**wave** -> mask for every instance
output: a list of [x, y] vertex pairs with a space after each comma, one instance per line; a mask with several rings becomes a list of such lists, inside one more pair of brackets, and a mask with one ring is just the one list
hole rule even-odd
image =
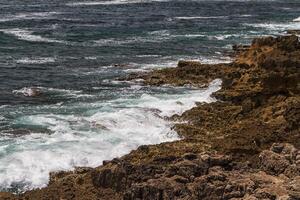
[[139, 43], [156, 43], [164, 41], [166, 41], [178, 38], [199, 38], [197, 37], [203, 38], [207, 38], [210, 40], [224, 40], [230, 38], [238, 37], [242, 37], [244, 35], [240, 34], [226, 34], [220, 35], [222, 34], [214, 35], [209, 35], [201, 33], [194, 33], [181, 35], [177, 34], [171, 34], [169, 31], [165, 30], [160, 30], [156, 31], [149, 32], [144, 36], [128, 37], [123, 39], [119, 38], [111, 38], [95, 40], [93, 42], [92, 46], [119, 46], [132, 44]]
[[41, 19], [50, 19], [55, 18], [52, 16], [54, 16], [62, 13], [56, 12], [34, 12], [32, 13], [21, 13], [14, 15], [0, 16], [0, 22], [16, 21], [20, 20], [24, 20]]
[[292, 21], [295, 22], [300, 22], [300, 17], [296, 18]]
[[70, 6], [85, 6], [102, 5], [113, 5], [130, 4], [144, 3], [159, 2], [166, 2], [170, 0], [108, 0], [106, 1], [94, 1], [78, 2], [68, 3], [65, 5]]
[[228, 17], [226, 16], [184, 16], [182, 17], [175, 17], [175, 19], [183, 20], [187, 20], [200, 19], [220, 19]]
[[71, 90], [54, 88], [38, 87], [25, 87], [17, 90], [13, 90], [12, 93], [18, 95], [20, 95], [28, 97], [33, 97], [41, 95], [56, 96], [61, 96], [69, 98], [91, 97], [93, 97], [93, 95], [88, 94], [84, 94], [82, 91], [78, 90]]
[[169, 36], [170, 35], [170, 31], [168, 30], [156, 30], [158, 31], [153, 31], [146, 33], [149, 35], [154, 36], [152, 35], [157, 36]]
[[0, 105], [0, 109], [8, 107], [8, 105]]
[[131, 44], [138, 43], [155, 43], [171, 39], [172, 37], [166, 34], [167, 35], [159, 35], [161, 36], [155, 35], [144, 36], [128, 37], [123, 39], [117, 38], [100, 39], [98, 40], [93, 41], [93, 45], [96, 46], [118, 46]]
[[[17, 126], [30, 126], [48, 129], [53, 134], [42, 134], [36, 133], [8, 139], [0, 138], [0, 145], [2, 156], [0, 158], [0, 190], [8, 189], [18, 185], [19, 191], [47, 186], [50, 171], [71, 170], [76, 166], [83, 166], [94, 167], [99, 165], [105, 160], [121, 156], [127, 153], [141, 145], [152, 144], [157, 144], [163, 142], [178, 140], [179, 138], [172, 128], [172, 122], [164, 120], [164, 117], [182, 113], [186, 110], [192, 108], [196, 102], [211, 102], [216, 100], [209, 96], [219, 89], [221, 84], [221, 80], [214, 80], [207, 89], [199, 90], [190, 90], [180, 94], [164, 94], [156, 95], [144, 94], [137, 98], [122, 98], [114, 100], [102, 102], [87, 103], [90, 109], [79, 115], [71, 114], [67, 115], [55, 114], [41, 114], [21, 116], [12, 123]], [[134, 87], [133, 90], [139, 90], [139, 87]], [[79, 105], [80, 109], [85, 105]], [[65, 109], [63, 104], [60, 108]]]
[[300, 23], [296, 22], [291, 22], [287, 23], [266, 23], [250, 24], [244, 24], [245, 26], [249, 26], [257, 28], [261, 28], [269, 31], [274, 33], [274, 31], [285, 31], [289, 29], [300, 29]]
[[245, 14], [241, 15], [235, 15], [238, 17], [253, 17], [253, 15], [249, 14]]
[[17, 60], [16, 59], [16, 63], [23, 64], [40, 64], [53, 63], [57, 60], [55, 58], [51, 57], [37, 57], [35, 58], [24, 58]]
[[[219, 52], [218, 55], [208, 57], [204, 57], [204, 56], [199, 57], [193, 56], [195, 57], [187, 56], [178, 56], [173, 58], [171, 57], [161, 57], [155, 62], [149, 63], [129, 63], [127, 67], [122, 70], [128, 73], [142, 72], [146, 72], [157, 69], [168, 68], [176, 67], [178, 63], [178, 60], [184, 60], [195, 61], [199, 62], [203, 64], [212, 64], [225, 63], [229, 63], [233, 61], [231, 57], [224, 56], [220, 55], [223, 54]], [[231, 45], [229, 48], [232, 49]]]
[[24, 96], [29, 97], [38, 96], [41, 92], [42, 91], [38, 88], [34, 87], [29, 88], [25, 87], [26, 88], [23, 88], [19, 90], [13, 90], [13, 93], [16, 94], [22, 94]]
[[2, 32], [6, 34], [12, 35], [16, 37], [21, 40], [33, 42], [38, 42], [55, 43], [59, 43], [66, 44], [68, 43], [64, 41], [47, 38], [37, 35], [32, 34], [35, 33], [32, 31], [15, 28], [16, 29], [0, 29], [0, 32]]

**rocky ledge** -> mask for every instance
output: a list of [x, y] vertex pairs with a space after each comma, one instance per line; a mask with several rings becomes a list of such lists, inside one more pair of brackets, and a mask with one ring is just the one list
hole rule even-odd
[[181, 136], [183, 140], [155, 145], [142, 146], [121, 158], [103, 162], [103, 165], [96, 168], [78, 168], [74, 171], [51, 173], [49, 185], [45, 188], [31, 191], [18, 195], [14, 195], [7, 193], [0, 193], [0, 199], [15, 200], [37, 200], [67, 200], [71, 199], [90, 200], [98, 199], [151, 200], [193, 199], [206, 200], [256, 200], [261, 199], [300, 200], [300, 99], [299, 95], [300, 87], [300, 44], [297, 36], [292, 35], [275, 38], [271, 37], [255, 39], [250, 46], [236, 46], [237, 51], [235, 60], [229, 64], [206, 65], [196, 62], [180, 61], [177, 68], [163, 69], [144, 74], [132, 74], [126, 79], [144, 79], [145, 84], [159, 85], [163, 84], [180, 85], [186, 84], [203, 87], [213, 80], [220, 77], [223, 81], [222, 89], [213, 94], [219, 101], [209, 104], [200, 103], [192, 109], [187, 111], [180, 116], [173, 116], [172, 120], [177, 122], [174, 127]]

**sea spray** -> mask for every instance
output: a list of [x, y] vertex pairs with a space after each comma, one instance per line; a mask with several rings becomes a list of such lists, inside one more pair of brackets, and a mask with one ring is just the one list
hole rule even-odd
[[[173, 141], [179, 139], [176, 133], [171, 128], [173, 123], [164, 119], [164, 117], [182, 113], [187, 110], [195, 106], [195, 102], [210, 102], [215, 100], [210, 95], [219, 89], [221, 84], [221, 80], [214, 80], [207, 89], [197, 90], [187, 90], [183, 93], [170, 95], [160, 94], [155, 95], [143, 94], [139, 98], [117, 99], [104, 103], [98, 102], [102, 105], [99, 109], [93, 110], [87, 110], [84, 114], [72, 115], [46, 114], [38, 114], [20, 117], [15, 120], [13, 124], [24, 127], [28, 126], [32, 128], [47, 129], [49, 133], [37, 133], [26, 135], [19, 137], [0, 137], [0, 144], [1, 152], [0, 161], [0, 180], [1, 190], [16, 188], [20, 191], [47, 186], [50, 171], [71, 170], [76, 166], [88, 166], [93, 167], [101, 165], [102, 161], [123, 155], [127, 153], [141, 145], [150, 144], [157, 144], [162, 142]], [[137, 90], [141, 87], [133, 87]]]

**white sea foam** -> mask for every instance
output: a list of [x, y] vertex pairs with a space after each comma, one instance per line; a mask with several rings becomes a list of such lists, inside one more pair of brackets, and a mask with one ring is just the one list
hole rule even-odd
[[249, 14], [245, 14], [241, 15], [236, 15], [239, 17], [253, 17], [253, 15]]
[[[167, 68], [176, 67], [178, 63], [179, 60], [184, 60], [197, 61], [203, 64], [212, 64], [225, 63], [229, 63], [233, 61], [232, 57], [222, 56], [219, 55], [223, 53], [218, 53], [218, 55], [217, 56], [203, 57], [205, 56], [199, 57], [195, 57], [185, 56], [179, 57], [177, 56], [175, 60], [171, 57], [161, 57], [161, 58], [158, 62], [149, 64], [143, 63], [145, 64], [137, 63], [130, 63], [128, 64], [129, 68], [125, 68], [122, 70], [129, 73], [140, 72], [146, 72], [155, 69]], [[232, 48], [230, 45], [228, 48]]]
[[161, 57], [161, 55], [148, 54], [146, 55], [137, 55], [136, 57], [142, 58], [155, 57]]
[[132, 44], [137, 43], [147, 43], [147, 42], [151, 43], [155, 43], [160, 42], [166, 40], [168, 40], [172, 38], [173, 37], [168, 34], [162, 34], [162, 32], [152, 33], [154, 32], [150, 33], [149, 32], [148, 36], [138, 36], [123, 38], [124, 39], [118, 38], [111, 38], [101, 39], [93, 41], [94, 45], [97, 46], [116, 46]]
[[201, 38], [205, 38], [205, 37], [211, 40], [224, 40], [230, 38], [236, 37], [240, 37], [243, 35], [237, 34], [228, 34], [220, 35], [222, 34], [216, 35], [209, 35], [201, 33], [179, 34], [171, 34], [169, 31], [165, 30], [160, 30], [156, 31], [148, 32], [147, 35], [143, 36], [139, 36], [123, 38], [124, 39], [118, 38], [111, 38], [101, 39], [93, 41], [93, 45], [96, 46], [119, 46], [138, 43], [157, 43], [159, 42], [171, 40], [177, 38], [196, 38], [200, 37]]
[[225, 34], [221, 35], [223, 34], [217, 34], [219, 35], [208, 36], [207, 35], [208, 39], [213, 40], [224, 40], [230, 38], [234, 38], [243, 36], [240, 34]]
[[53, 63], [57, 60], [55, 58], [51, 57], [39, 57], [31, 58], [25, 57], [27, 58], [23, 58], [16, 61], [16, 63], [25, 64], [40, 64]]
[[51, 95], [62, 96], [70, 98], [90, 97], [93, 97], [93, 95], [85, 94], [82, 91], [78, 90], [71, 90], [55, 88], [37, 87], [25, 87], [17, 90], [13, 90], [12, 93], [29, 97], [36, 96], [41, 95], [39, 94], [47, 95]]
[[175, 19], [186, 20], [201, 19], [220, 19], [228, 17], [226, 16], [184, 16], [180, 17], [175, 17]]
[[105, 0], [103, 1], [88, 1], [78, 2], [68, 3], [65, 5], [72, 6], [85, 6], [102, 5], [113, 5], [130, 4], [144, 3], [159, 2], [165, 2], [169, 0]]
[[203, 37], [207, 37], [207, 35], [201, 34], [186, 34], [184, 35], [177, 35], [174, 37], [183, 37], [192, 38]]
[[89, 60], [97, 60], [97, 56], [87, 56], [89, 57], [84, 57], [84, 59]]
[[169, 36], [170, 35], [170, 31], [168, 30], [157, 30], [159, 31], [154, 31], [148, 32], [149, 35], [160, 36]]
[[22, 94], [24, 96], [28, 97], [32, 97], [37, 95], [41, 93], [40, 92], [41, 90], [39, 88], [33, 87], [32, 88], [28, 87], [24, 87], [24, 88], [17, 90], [13, 90], [13, 93], [16, 94]]
[[24, 20], [41, 19], [50, 19], [54, 18], [55, 14], [56, 15], [61, 13], [55, 12], [34, 12], [32, 13], [20, 13], [15, 15], [11, 15], [1, 16], [0, 14], [0, 22], [14, 21], [19, 20]]
[[278, 31], [284, 31], [290, 29], [300, 29], [300, 23], [296, 21], [295, 22], [283, 23], [267, 23], [251, 24], [245, 24], [245, 26], [251, 26], [257, 28], [261, 28], [267, 30], [271, 32]]
[[8, 105], [0, 105], [0, 109], [8, 107]]
[[0, 29], [0, 32], [2, 32], [6, 34], [12, 35], [16, 37], [21, 40], [33, 42], [39, 42], [56, 43], [61, 43], [68, 44], [64, 41], [54, 39], [46, 38], [39, 35], [35, 35], [33, 31], [26, 30], [15, 28], [17, 29]]
[[151, 31], [146, 34], [148, 35], [142, 36], [137, 36], [122, 38], [108, 38], [96, 40], [93, 42], [95, 43], [99, 46], [111, 46], [120, 45], [137, 43], [156, 42], [160, 42], [162, 41], [171, 39], [173, 37], [168, 30], [158, 30], [156, 31]]
[[300, 17], [296, 18], [292, 21], [296, 22], [300, 22]]
[[174, 114], [180, 114], [186, 110], [192, 108], [197, 101], [210, 102], [215, 100], [210, 97], [211, 93], [220, 89], [221, 81], [216, 79], [207, 89], [186, 91], [184, 94], [167, 94], [153, 95], [145, 94], [138, 98], [126, 99], [122, 98], [110, 101], [94, 103], [90, 106], [94, 109], [80, 115], [65, 115], [41, 114], [21, 116], [13, 122], [16, 125], [28, 125], [46, 128], [52, 132], [52, 134], [32, 134], [14, 138], [0, 138], [0, 148], [3, 156], [0, 159], [0, 182], [1, 188], [9, 188], [13, 185], [23, 185], [22, 190], [26, 190], [34, 188], [46, 186], [49, 177], [48, 174], [52, 171], [73, 169], [76, 166], [89, 166], [94, 167], [100, 165], [103, 160], [110, 159], [123, 155], [143, 144], [155, 144], [179, 139], [176, 133], [171, 129], [172, 123], [163, 119], [164, 116], [170, 116]]

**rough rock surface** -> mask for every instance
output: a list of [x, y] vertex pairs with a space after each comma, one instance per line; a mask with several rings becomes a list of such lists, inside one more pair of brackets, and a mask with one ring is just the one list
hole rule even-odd
[[178, 199], [187, 200], [197, 199], [202, 200], [258, 200], [262, 199], [295, 200], [300, 199], [300, 99], [299, 95], [300, 87], [300, 44], [298, 38], [292, 35], [275, 38], [271, 37], [255, 39], [250, 47], [237, 51], [237, 56], [235, 61], [229, 64], [205, 65], [196, 62], [180, 61], [177, 68], [160, 70], [144, 74], [133, 74], [128, 79], [141, 78], [145, 80], [145, 84], [158, 85], [162, 84], [181, 85], [187, 84], [200, 86], [204, 86], [215, 78], [222, 78], [222, 90], [217, 91], [214, 95], [219, 101], [209, 104], [200, 104], [179, 116], [173, 116], [172, 120], [178, 121], [174, 127], [183, 139], [178, 141], [154, 145], [142, 146], [121, 158], [117, 158], [110, 161], [104, 161], [102, 166], [95, 168], [79, 168], [71, 172], [61, 172], [51, 173], [48, 187], [31, 191], [18, 195], [14, 195], [7, 193], [0, 193], [0, 198], [9, 200], [16, 199], [29, 200], [44, 199], [59, 200], [84, 199], [91, 200], [95, 199], [154, 200], [174, 200]]

